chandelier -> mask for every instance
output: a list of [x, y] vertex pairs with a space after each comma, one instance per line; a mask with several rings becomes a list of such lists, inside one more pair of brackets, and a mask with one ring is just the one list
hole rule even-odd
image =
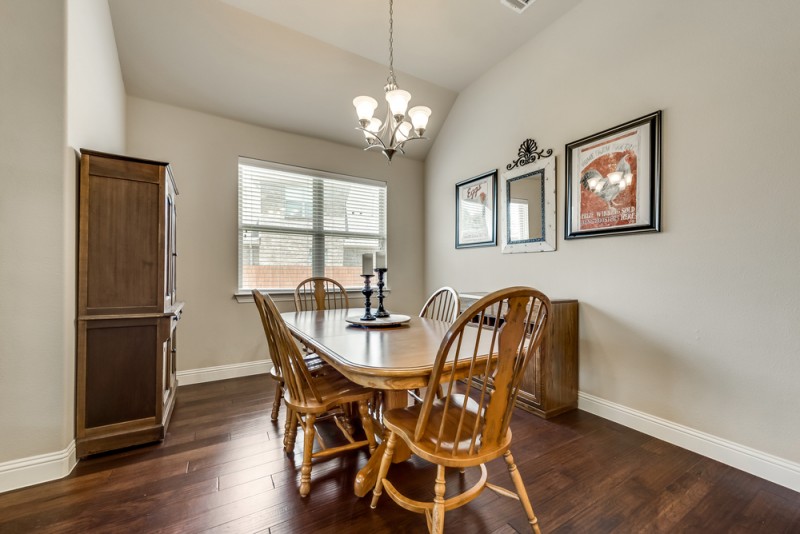
[[391, 163], [393, 155], [397, 152], [404, 153], [403, 146], [409, 141], [422, 139], [431, 113], [430, 107], [418, 106], [407, 109], [411, 94], [407, 91], [398, 88], [393, 67], [393, 0], [389, 0], [389, 75], [384, 89], [385, 93], [385, 98], [388, 104], [385, 121], [373, 117], [378, 104], [377, 100], [369, 96], [358, 96], [353, 100], [360, 126], [355, 128], [364, 132], [366, 143], [365, 150], [376, 149], [381, 151]]

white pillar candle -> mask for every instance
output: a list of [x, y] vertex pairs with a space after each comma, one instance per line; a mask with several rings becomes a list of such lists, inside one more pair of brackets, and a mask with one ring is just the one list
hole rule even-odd
[[370, 253], [364, 253], [362, 256], [362, 274], [367, 275], [373, 275], [373, 255]]
[[379, 251], [374, 253], [374, 269], [386, 269], [386, 256], [385, 252]]

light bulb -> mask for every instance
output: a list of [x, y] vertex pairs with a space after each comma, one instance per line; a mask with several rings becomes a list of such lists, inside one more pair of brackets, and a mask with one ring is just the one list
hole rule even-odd
[[366, 127], [371, 119], [378, 104], [374, 98], [367, 96], [360, 96], [353, 99], [353, 104], [356, 110], [359, 121], [363, 127]]
[[408, 103], [412, 95], [407, 91], [399, 89], [395, 89], [385, 93], [385, 97], [389, 105], [392, 115], [401, 118], [397, 120], [401, 120], [405, 115]]
[[372, 118], [369, 123], [368, 127], [367, 128], [370, 132], [377, 133], [380, 129], [382, 125], [382, 121], [380, 119], [376, 118]]
[[427, 126], [431, 112], [430, 108], [423, 106], [415, 106], [408, 111], [408, 114], [412, 122], [414, 128], [420, 136], [423, 134]]
[[408, 140], [410, 131], [411, 131], [412, 127], [411, 123], [407, 122], [402, 122], [399, 126], [396, 135], [397, 141], [402, 142]]
[[382, 120], [375, 118], [371, 118], [367, 126], [363, 127], [365, 128], [364, 135], [367, 141], [371, 144], [375, 142], [377, 138], [377, 135], [380, 129], [382, 124]]

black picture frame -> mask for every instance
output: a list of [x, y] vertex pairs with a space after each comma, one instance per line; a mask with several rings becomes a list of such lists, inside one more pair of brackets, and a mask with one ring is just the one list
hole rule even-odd
[[662, 111], [657, 111], [570, 143], [566, 145], [566, 182], [565, 239], [661, 231], [661, 133]]
[[479, 175], [457, 183], [455, 187], [456, 214], [455, 237], [455, 249], [491, 246], [497, 245], [497, 168]]

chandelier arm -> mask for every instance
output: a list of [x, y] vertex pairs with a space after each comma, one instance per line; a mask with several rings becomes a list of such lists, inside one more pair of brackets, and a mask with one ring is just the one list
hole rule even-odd
[[416, 137], [410, 137], [403, 141], [397, 144], [394, 148], [404, 153], [403, 148], [404, 144], [410, 141], [419, 140], [427, 140], [427, 138], [422, 136], [418, 136]]
[[365, 128], [359, 126], [354, 128], [368, 134], [369, 134], [373, 140], [378, 142], [376, 143], [374, 142], [369, 144], [364, 150], [374, 147], [378, 147], [378, 143], [380, 143], [380, 148], [386, 149], [387, 147], [382, 139], [377, 135], [373, 132]]

